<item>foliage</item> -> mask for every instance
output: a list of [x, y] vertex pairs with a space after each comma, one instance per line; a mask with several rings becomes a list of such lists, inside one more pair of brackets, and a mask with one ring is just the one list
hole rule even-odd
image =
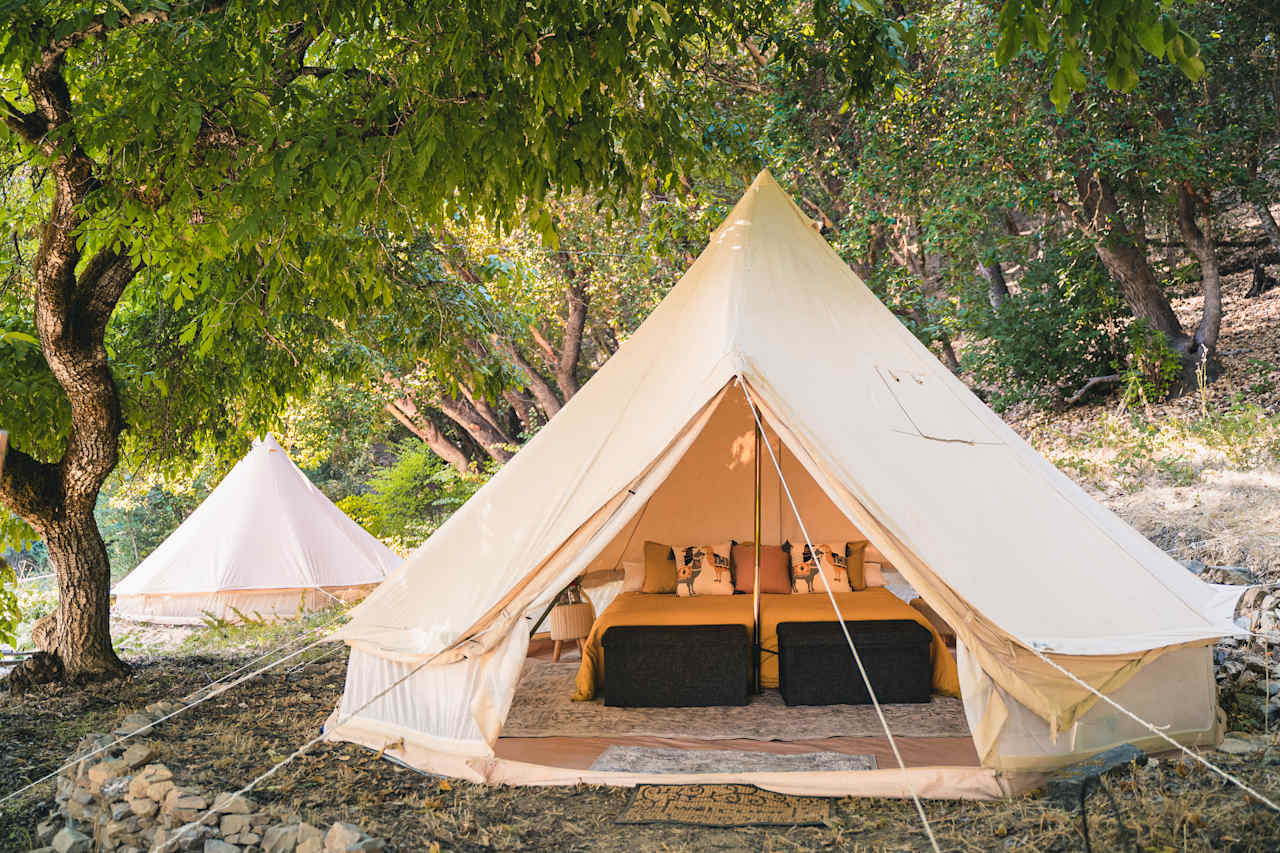
[[989, 401], [999, 412], [1020, 401], [1043, 404], [1061, 401], [1092, 377], [1110, 373], [1124, 357], [1129, 339], [1125, 330], [1126, 310], [1097, 258], [1085, 248], [1072, 251], [1056, 250], [1029, 265], [1019, 281], [1019, 291], [994, 310], [985, 305], [985, 293], [975, 294], [965, 318], [975, 339], [964, 351], [961, 365], [991, 391]]
[[1181, 374], [1181, 361], [1177, 353], [1169, 347], [1167, 338], [1142, 320], [1136, 320], [1129, 325], [1126, 334], [1128, 356], [1121, 366], [1121, 373], [1125, 404], [1162, 400], [1167, 395]]
[[379, 472], [370, 480], [368, 493], [350, 496], [338, 502], [338, 506], [374, 535], [394, 542], [404, 549], [411, 549], [421, 542], [488, 479], [490, 471], [478, 471], [462, 474], [435, 456], [425, 445], [415, 440], [406, 440], [398, 446], [399, 455], [395, 463]]
[[1169, 13], [1174, 3], [1143, 0], [1098, 3], [1079, 0], [1004, 0], [999, 19], [1000, 39], [995, 51], [996, 64], [1006, 65], [1025, 48], [1047, 56], [1054, 70], [1050, 97], [1059, 110], [1064, 112], [1073, 92], [1086, 90], [1089, 53], [1096, 61], [1110, 89], [1128, 93], [1137, 85], [1144, 54], [1173, 63], [1191, 80], [1200, 80], [1206, 69], [1199, 55], [1199, 43], [1180, 27], [1175, 17]]
[[17, 627], [21, 616], [18, 604], [18, 583], [16, 574], [6, 561], [0, 556], [0, 645], [7, 645], [12, 646], [17, 641]]

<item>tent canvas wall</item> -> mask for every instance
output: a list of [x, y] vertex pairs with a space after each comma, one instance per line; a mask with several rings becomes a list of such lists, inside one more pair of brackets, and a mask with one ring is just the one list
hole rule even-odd
[[[1188, 744], [1213, 740], [1218, 725], [1209, 646], [1218, 637], [1239, 632], [1230, 619], [1240, 590], [1202, 583], [1051, 466], [964, 387], [869, 291], [766, 172], [756, 180], [690, 269], [622, 348], [544, 428], [366, 601], [334, 636], [353, 647], [344, 695], [327, 726], [328, 737], [362, 743], [430, 771], [489, 781], [635, 783], [636, 774], [590, 773], [500, 759], [495, 751], [530, 641], [522, 616], [547, 604], [570, 580], [619, 560], [631, 525], [644, 525], [680, 489], [662, 490], [690, 468], [706, 503], [695, 520], [709, 528], [736, 523], [715, 503], [721, 496], [740, 512], [740, 473], [723, 441], [698, 439], [715, 434], [725, 406], [758, 407], [775, 446], [784, 450], [782, 477], [797, 484], [800, 519], [859, 531], [957, 631], [963, 702], [981, 767], [912, 769], [918, 792], [940, 796], [991, 796], [1010, 791], [1022, 771], [1048, 770], [1119, 742], [1147, 742], [1148, 733], [1040, 659], [1039, 652]], [[830, 773], [727, 775], [791, 792], [903, 794], [905, 785], [897, 769]], [[751, 426], [737, 415], [724, 434]], [[670, 502], [670, 519], [685, 511]]]
[[332, 504], [297, 467], [272, 435], [257, 441], [199, 507], [171, 535], [113, 589], [116, 615], [126, 618], [180, 624], [199, 623], [207, 614], [221, 619], [237, 619], [236, 612], [269, 618], [332, 605], [335, 598], [349, 600], [365, 595], [403, 560]]

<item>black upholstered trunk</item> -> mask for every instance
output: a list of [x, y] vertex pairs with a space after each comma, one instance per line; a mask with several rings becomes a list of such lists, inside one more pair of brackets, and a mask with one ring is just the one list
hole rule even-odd
[[[871, 699], [838, 622], [786, 622], [778, 624], [777, 633], [780, 649], [780, 686], [783, 699], [789, 705], [867, 704]], [[903, 620], [845, 622], [880, 703], [917, 703], [930, 701], [932, 667], [930, 657], [931, 633], [916, 622]]]
[[602, 638], [604, 657], [604, 696], [606, 706], [631, 707], [677, 707], [747, 705], [752, 673], [749, 635], [743, 625], [707, 625], [702, 626], [617, 626], [607, 629]]

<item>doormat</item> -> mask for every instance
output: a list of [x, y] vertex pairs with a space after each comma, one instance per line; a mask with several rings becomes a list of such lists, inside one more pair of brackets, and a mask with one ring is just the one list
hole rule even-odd
[[676, 824], [725, 827], [768, 826], [822, 826], [832, 817], [832, 799], [828, 797], [804, 797], [781, 794], [742, 784], [699, 784], [695, 785], [637, 785], [630, 800], [616, 820], [619, 824]]
[[877, 761], [874, 755], [853, 754], [819, 751], [789, 754], [757, 751], [671, 748], [611, 745], [589, 767], [594, 771], [618, 771], [634, 773], [721, 773], [829, 771], [854, 771], [877, 769]]

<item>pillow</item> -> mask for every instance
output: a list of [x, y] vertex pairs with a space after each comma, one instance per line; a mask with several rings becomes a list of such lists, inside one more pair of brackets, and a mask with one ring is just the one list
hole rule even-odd
[[718, 546], [700, 545], [675, 546], [675, 564], [676, 594], [680, 597], [707, 595], [733, 595], [734, 585], [731, 563], [731, 547], [729, 542]]
[[622, 561], [623, 579], [621, 593], [642, 591], [645, 577], [645, 562], [641, 561]]
[[885, 586], [885, 579], [882, 572], [882, 563], [869, 560], [864, 560], [864, 578], [865, 582], [868, 587], [881, 587]]
[[[834, 545], [830, 544], [818, 544], [813, 547], [818, 559], [813, 558], [807, 546], [792, 549], [791, 583], [793, 593], [826, 593], [821, 579], [825, 578], [833, 592], [847, 592], [866, 589], [863, 568], [863, 557], [866, 545], [865, 540]], [[821, 568], [821, 578], [819, 576], [819, 564]], [[852, 565], [855, 569], [850, 571]]]
[[[769, 545], [762, 545], [760, 573], [762, 594], [785, 594], [791, 591], [787, 546]], [[749, 594], [754, 592], [755, 562], [753, 542], [732, 544], [731, 554], [736, 591]]]
[[850, 588], [854, 591], [866, 590], [867, 586], [865, 567], [865, 554], [869, 543], [865, 540], [846, 542], [845, 547], [845, 567], [836, 566], [838, 576], [842, 567], [847, 577]]
[[646, 540], [644, 544], [644, 565], [642, 591], [646, 593], [675, 593], [675, 564], [673, 552], [670, 546]]

